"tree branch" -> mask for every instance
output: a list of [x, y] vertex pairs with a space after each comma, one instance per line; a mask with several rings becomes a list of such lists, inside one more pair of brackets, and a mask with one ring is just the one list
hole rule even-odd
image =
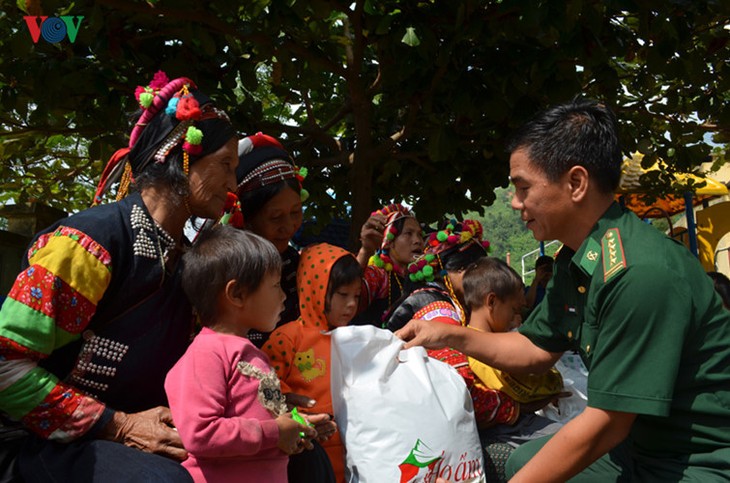
[[399, 153], [393, 153], [392, 157], [397, 160], [403, 160], [410, 161], [418, 165], [424, 169], [431, 173], [436, 173], [438, 170], [433, 166], [423, 160], [423, 158], [427, 158], [427, 153], [423, 152], [401, 152]]
[[317, 124], [313, 111], [311, 104], [311, 101], [309, 97], [309, 90], [305, 89], [302, 93], [302, 97], [306, 112], [307, 112], [307, 122], [311, 127], [316, 128], [321, 130]]
[[313, 160], [307, 164], [312, 167], [329, 167], [341, 165], [349, 163], [349, 160], [351, 156], [349, 153], [342, 151], [338, 155], [313, 159]]

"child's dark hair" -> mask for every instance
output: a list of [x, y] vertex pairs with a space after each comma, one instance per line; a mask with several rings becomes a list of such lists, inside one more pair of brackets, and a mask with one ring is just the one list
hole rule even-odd
[[332, 265], [328, 282], [328, 286], [325, 301], [325, 313], [328, 313], [330, 309], [330, 302], [333, 294], [341, 287], [352, 283], [362, 277], [362, 269], [355, 257], [348, 254], [340, 258]]
[[721, 298], [723, 302], [724, 308], [730, 309], [730, 279], [722, 273], [718, 272], [710, 271], [712, 272], [707, 272], [708, 276], [713, 280], [715, 290], [717, 291]]
[[217, 225], [202, 232], [195, 244], [183, 257], [182, 287], [188, 298], [200, 317], [202, 323], [206, 325], [214, 321], [217, 315], [217, 298], [230, 280], [236, 280], [239, 289], [246, 293], [256, 292], [266, 274], [280, 273], [282, 264], [281, 257], [273, 244], [267, 240], [248, 231], [238, 229], [225, 225]]
[[475, 262], [466, 269], [463, 279], [464, 298], [468, 310], [472, 311], [483, 306], [489, 293], [494, 293], [498, 299], [503, 301], [525, 289], [518, 273], [503, 261], [492, 257], [484, 257]]
[[541, 255], [536, 259], [535, 264], [535, 269], [545, 265], [549, 265], [552, 268], [554, 264], [554, 260], [551, 256], [547, 255]]

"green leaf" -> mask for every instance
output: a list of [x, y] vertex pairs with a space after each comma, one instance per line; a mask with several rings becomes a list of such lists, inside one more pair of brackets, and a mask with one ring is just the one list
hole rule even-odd
[[417, 35], [414, 27], [408, 27], [405, 34], [401, 40], [401, 42], [411, 47], [415, 47], [420, 45], [420, 40]]

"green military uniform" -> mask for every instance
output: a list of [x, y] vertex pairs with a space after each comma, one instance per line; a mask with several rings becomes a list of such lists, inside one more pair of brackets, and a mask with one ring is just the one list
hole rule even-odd
[[[564, 246], [556, 259], [555, 270], [544, 301], [519, 330], [535, 344], [551, 353], [577, 349], [588, 368], [588, 407], [638, 414], [627, 440], [610, 459], [607, 455], [581, 475], [590, 481], [609, 481], [620, 479], [639, 481], [727, 481], [730, 477], [730, 312], [724, 310], [710, 279], [687, 249], [615, 204], [606, 211], [576, 253]], [[540, 447], [526, 448], [516, 459], [527, 458]], [[623, 478], [616, 478], [616, 471], [623, 472]]]

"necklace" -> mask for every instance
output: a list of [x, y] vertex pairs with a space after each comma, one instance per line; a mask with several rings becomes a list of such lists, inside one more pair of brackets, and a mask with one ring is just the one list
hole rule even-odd
[[170, 260], [172, 252], [176, 246], [175, 239], [156, 221], [154, 222], [159, 255], [164, 265]]
[[403, 293], [403, 287], [401, 282], [397, 274], [396, 274], [391, 271], [388, 272], [388, 311], [392, 306], [393, 302], [392, 297], [392, 285], [391, 278], [394, 278], [399, 288], [400, 294], [397, 296], [400, 297]]
[[466, 326], [466, 313], [464, 309], [459, 301], [457, 296], [455, 292], [451, 281], [447, 273], [443, 278], [444, 279], [444, 283], [448, 291], [450, 297], [456, 308], [459, 315], [460, 321], [462, 326]]

